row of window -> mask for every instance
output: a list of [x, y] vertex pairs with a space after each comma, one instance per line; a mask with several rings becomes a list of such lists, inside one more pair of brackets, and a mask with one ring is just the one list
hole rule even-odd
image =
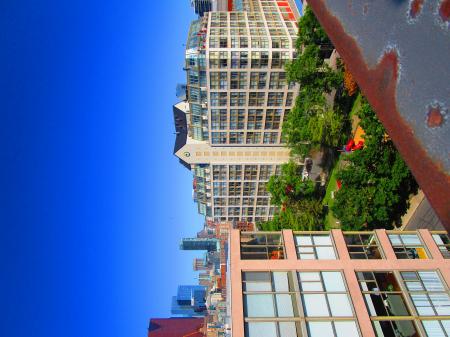
[[263, 217], [268, 216], [272, 216], [275, 214], [276, 208], [275, 206], [269, 207], [255, 207], [252, 205], [249, 207], [234, 206], [228, 207], [214, 207], [214, 216], [247, 216], [245, 217], [256, 216]]
[[[278, 175], [280, 172], [280, 165], [212, 165], [212, 176], [214, 181], [221, 180], [267, 180], [274, 174]], [[259, 176], [258, 173], [258, 168], [259, 170]]]
[[[241, 233], [241, 259], [269, 259], [284, 258], [284, 246], [281, 234], [277, 233], [264, 234], [248, 233]], [[295, 242], [298, 258], [306, 260], [325, 259], [332, 260], [338, 258], [332, 237], [329, 233], [325, 234], [298, 234], [294, 235]], [[384, 256], [375, 233], [347, 233], [343, 233], [349, 255], [351, 259], [382, 259]], [[411, 234], [409, 233], [389, 233], [387, 234], [397, 259], [425, 259], [429, 258], [429, 254], [418, 233]], [[434, 233], [432, 236], [435, 242], [438, 246], [444, 258], [450, 258], [450, 240], [448, 234], [444, 233]]]
[[[269, 51], [254, 51], [250, 52], [244, 51], [239, 52], [235, 51], [231, 52], [231, 58], [229, 57], [229, 53], [224, 51], [224, 52], [211, 51], [209, 54], [209, 64], [211, 69], [216, 69], [218, 68], [225, 69], [229, 67], [234, 68], [246, 68], [249, 66], [254, 69], [265, 68], [269, 68], [269, 59], [270, 61], [270, 68], [275, 69], [282, 69], [288, 60], [293, 59], [293, 54], [289, 51], [272, 51], [271, 56]], [[260, 41], [259, 48], [265, 48], [265, 44]], [[255, 42], [259, 40], [254, 40]]]
[[210, 92], [210, 105], [213, 107], [227, 107], [228, 105], [233, 106], [237, 106], [241, 107], [246, 106], [284, 106], [289, 107], [293, 105], [294, 92], [267, 92], [249, 92], [248, 94], [245, 92]]
[[282, 122], [290, 111], [290, 109], [274, 109], [270, 108], [262, 109], [236, 109], [232, 108], [228, 109], [215, 109], [211, 109], [211, 129], [214, 130], [263, 130], [261, 129], [270, 130], [279, 130]]
[[211, 144], [245, 144], [279, 144], [280, 132], [263, 132], [265, 133], [257, 132], [220, 132], [211, 132]]
[[[246, 337], [293, 337], [302, 336], [302, 326], [306, 328], [309, 337], [355, 337], [360, 336], [355, 313], [344, 276], [340, 271], [303, 271], [295, 272], [279, 271], [277, 272], [243, 272], [242, 279]], [[376, 336], [381, 337], [413, 337], [420, 336], [419, 331], [424, 331], [427, 336], [447, 336], [450, 331], [450, 298], [448, 288], [437, 271], [357, 271], [356, 275]]]
[[[288, 88], [288, 84], [286, 80], [286, 72], [271, 72], [269, 81], [268, 72], [251, 72], [249, 73], [245, 71], [233, 71], [229, 73], [225, 71], [222, 72], [212, 71], [210, 73], [210, 89], [216, 90], [218, 89], [222, 90], [235, 89], [258, 89], [262, 90], [267, 89], [283, 89]], [[198, 73], [190, 71], [189, 84], [198, 84]], [[289, 89], [293, 89], [294, 84], [289, 85]], [[205, 86], [206, 82], [202, 85]]]
[[224, 196], [241, 196], [241, 191], [243, 196], [269, 196], [268, 192], [266, 188], [266, 182], [247, 182], [213, 182], [213, 194], [215, 197]]

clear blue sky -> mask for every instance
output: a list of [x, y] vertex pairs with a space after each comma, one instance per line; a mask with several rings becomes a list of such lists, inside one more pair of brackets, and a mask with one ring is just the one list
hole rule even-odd
[[0, 1], [0, 120], [0, 301], [2, 309], [0, 332], [1, 337], [117, 337], [145, 336], [149, 317], [169, 316], [170, 297], [176, 292], [177, 284], [194, 282], [191, 261], [193, 255], [177, 250], [180, 237], [194, 235], [203, 225], [191, 197], [192, 175], [173, 157], [174, 130], [172, 120], [172, 106], [175, 102], [175, 84], [185, 80], [183, 65], [183, 49], [190, 21], [195, 17], [188, 0], [151, 1], [147, 0], [8, 1]]

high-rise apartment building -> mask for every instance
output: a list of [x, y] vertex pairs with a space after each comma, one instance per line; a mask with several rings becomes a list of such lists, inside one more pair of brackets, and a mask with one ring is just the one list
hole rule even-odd
[[174, 116], [177, 134], [174, 153], [194, 174], [194, 199], [198, 204], [199, 212], [214, 221], [243, 221], [255, 222], [268, 220], [273, 217], [275, 209], [270, 204], [266, 184], [270, 176], [279, 172], [280, 165], [289, 160], [289, 150], [282, 144], [281, 127], [285, 117], [293, 106], [298, 90], [298, 85], [286, 82], [285, 64], [295, 56], [295, 42], [297, 35], [296, 19], [299, 15], [295, 4], [287, 1], [263, 0], [233, 1], [233, 9], [242, 9], [242, 11], [224, 12], [210, 12], [191, 24], [186, 47], [187, 100], [174, 105]]
[[281, 232], [247, 233], [232, 230], [230, 240], [230, 287], [231, 328], [233, 337], [411, 337], [450, 336], [450, 241], [447, 233], [424, 230], [406, 232], [379, 230], [371, 232], [344, 232], [337, 230], [326, 232], [294, 232], [287, 230]]

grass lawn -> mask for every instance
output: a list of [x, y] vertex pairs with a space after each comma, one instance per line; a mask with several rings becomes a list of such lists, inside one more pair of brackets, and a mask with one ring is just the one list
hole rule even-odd
[[[336, 178], [336, 174], [339, 167], [339, 159], [333, 169], [330, 176], [327, 187], [325, 196], [321, 204], [328, 206], [328, 212], [325, 218], [324, 222], [325, 228], [330, 229], [334, 228], [338, 228], [341, 226], [337, 222], [338, 220], [333, 215], [331, 208], [335, 200], [331, 198], [331, 193], [336, 190], [337, 186]], [[361, 107], [361, 103], [362, 97], [361, 93], [359, 93], [353, 104], [350, 114], [350, 117], [352, 120], [354, 115], [356, 119], [356, 115], [358, 111]], [[356, 124], [351, 126], [355, 128], [358, 123], [354, 123]], [[354, 130], [352, 130], [353, 135]]]
[[352, 118], [361, 107], [361, 103], [362, 97], [361, 93], [358, 93], [358, 95], [353, 104], [352, 108], [350, 112], [350, 118]]
[[327, 229], [335, 228], [339, 228], [339, 224], [336, 223], [337, 219], [333, 216], [331, 209], [330, 209], [334, 202], [334, 199], [331, 198], [331, 193], [336, 190], [337, 186], [336, 178], [336, 174], [338, 166], [338, 162], [337, 164], [332, 171], [331, 176], [328, 183], [326, 193], [324, 198], [322, 202], [323, 205], [328, 205], [328, 212], [325, 218], [324, 224]]

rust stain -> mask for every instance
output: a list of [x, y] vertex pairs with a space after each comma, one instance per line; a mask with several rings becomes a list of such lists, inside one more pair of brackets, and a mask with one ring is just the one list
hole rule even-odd
[[441, 112], [441, 110], [439, 106], [433, 107], [433, 106], [429, 108], [429, 109], [427, 117], [427, 125], [431, 128], [437, 127], [441, 126], [444, 120], [444, 118]]
[[[398, 58], [396, 53], [393, 49], [385, 54], [375, 68], [369, 68], [365, 62], [360, 49], [354, 38], [347, 34], [339, 20], [329, 12], [323, 0], [310, 0], [308, 3], [332, 41], [338, 51], [380, 119], [410, 169], [446, 228], [450, 231], [450, 176], [444, 172], [442, 166], [432, 160], [415, 136], [409, 124], [404, 121], [398, 110], [396, 102], [396, 87], [398, 67]], [[449, 4], [449, 0], [444, 1]]]
[[420, 12], [422, 8], [424, 1], [425, 0], [413, 0], [410, 5], [410, 16], [413, 18], [415, 18]]
[[450, 15], [450, 0], [443, 0], [441, 4], [439, 9], [439, 13], [443, 21], [449, 21]]

